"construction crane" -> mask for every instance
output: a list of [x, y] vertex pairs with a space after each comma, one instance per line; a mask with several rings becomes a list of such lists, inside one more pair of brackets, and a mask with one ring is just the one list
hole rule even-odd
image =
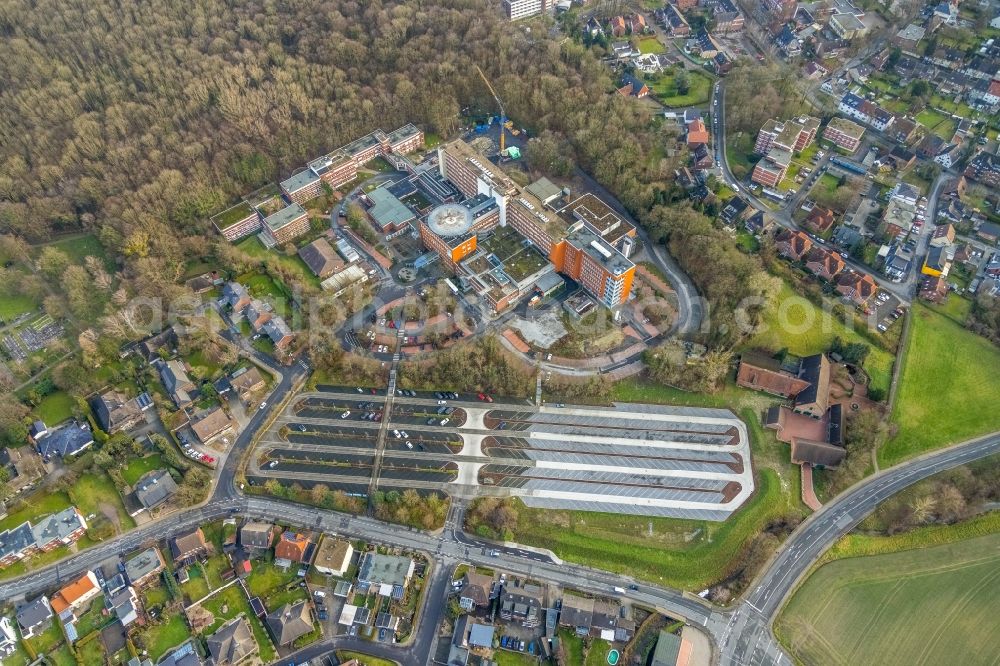
[[505, 133], [507, 121], [506, 115], [503, 104], [493, 87], [484, 73], [477, 64], [476, 69], [492, 95], [498, 106], [500, 111], [500, 124], [499, 151], [502, 156], [505, 151]]

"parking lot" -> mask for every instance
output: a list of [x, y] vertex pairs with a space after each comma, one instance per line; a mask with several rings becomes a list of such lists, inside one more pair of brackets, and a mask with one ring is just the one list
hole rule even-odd
[[679, 408], [623, 403], [613, 407], [551, 406], [538, 407], [501, 401], [491, 396], [415, 392], [395, 395], [386, 421], [386, 395], [325, 387], [296, 397], [260, 440], [250, 473], [251, 480], [264, 482], [271, 477], [309, 487], [316, 482], [354, 493], [366, 492], [374, 469], [378, 469], [377, 487], [384, 489], [411, 488], [442, 491], [462, 498], [489, 495], [520, 497], [528, 506], [722, 520], [749, 498], [754, 488], [746, 426], [728, 410]]

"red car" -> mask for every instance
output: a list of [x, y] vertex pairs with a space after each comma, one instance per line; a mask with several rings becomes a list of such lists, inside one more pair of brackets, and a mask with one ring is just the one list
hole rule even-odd
[[478, 393], [478, 399], [482, 401], [486, 401], [487, 397], [484, 393]]

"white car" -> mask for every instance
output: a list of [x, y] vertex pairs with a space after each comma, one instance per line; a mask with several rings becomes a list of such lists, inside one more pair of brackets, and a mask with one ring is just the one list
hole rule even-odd
[[413, 449], [413, 446], [411, 442], [410, 441], [406, 441], [406, 447], [411, 450]]
[[267, 404], [266, 402], [262, 402], [259, 406], [259, 410], [263, 410], [266, 408]]
[[340, 418], [343, 419], [347, 419], [351, 414], [350, 410], [343, 412]]
[[399, 438], [401, 438], [401, 434], [399, 430], [395, 430], [394, 428], [393, 432], [394, 436], [398, 439]]

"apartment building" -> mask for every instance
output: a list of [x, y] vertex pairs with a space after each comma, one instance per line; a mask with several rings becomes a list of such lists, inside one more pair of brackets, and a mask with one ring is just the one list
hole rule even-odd
[[823, 132], [823, 138], [833, 143], [837, 146], [851, 153], [855, 152], [860, 145], [865, 128], [847, 119], [838, 117], [834, 117], [829, 122]]
[[344, 153], [339, 151], [315, 159], [308, 164], [308, 169], [332, 188], [336, 188], [356, 178], [358, 165], [351, 157]]
[[838, 106], [839, 111], [849, 117], [871, 126], [880, 131], [884, 131], [894, 122], [894, 115], [871, 102], [853, 93], [848, 92], [842, 98]]
[[259, 232], [261, 227], [261, 216], [257, 210], [244, 201], [212, 217], [213, 225], [226, 240], [232, 242], [253, 234]]
[[287, 243], [309, 231], [309, 220], [307, 211], [298, 203], [294, 203], [264, 219], [263, 233], [271, 246]]
[[752, 181], [766, 187], [776, 187], [784, 177], [790, 164], [792, 156], [791, 152], [782, 148], [772, 147], [764, 158], [757, 163], [751, 176]]
[[308, 168], [295, 174], [280, 183], [279, 186], [283, 194], [294, 203], [301, 204], [305, 203], [321, 195], [323, 182], [315, 172]]
[[815, 138], [820, 125], [820, 119], [804, 115], [784, 122], [774, 119], [768, 120], [759, 132], [755, 143], [754, 152], [765, 156], [772, 146], [778, 147], [790, 152], [796, 153], [800, 152], [810, 145]]
[[507, 18], [511, 21], [515, 21], [544, 13], [550, 10], [552, 5], [552, 0], [501, 0], [501, 4]]

